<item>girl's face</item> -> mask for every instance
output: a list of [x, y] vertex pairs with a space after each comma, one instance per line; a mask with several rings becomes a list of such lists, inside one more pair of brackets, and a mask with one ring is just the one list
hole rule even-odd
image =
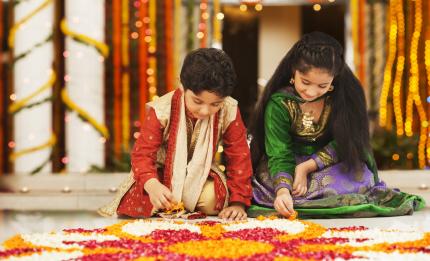
[[185, 105], [188, 112], [193, 118], [199, 119], [203, 119], [207, 118], [217, 113], [221, 108], [225, 97], [221, 97], [214, 93], [206, 91], [202, 91], [201, 93], [197, 94], [188, 89], [184, 92], [185, 98]]
[[325, 70], [320, 69], [316, 68], [312, 68], [306, 73], [302, 73], [297, 70], [295, 71], [293, 79], [294, 79], [294, 85], [297, 92], [300, 96], [302, 98], [306, 101], [311, 101], [316, 99], [322, 96], [328, 92], [332, 90], [331, 84], [334, 78], [334, 76], [329, 73]]

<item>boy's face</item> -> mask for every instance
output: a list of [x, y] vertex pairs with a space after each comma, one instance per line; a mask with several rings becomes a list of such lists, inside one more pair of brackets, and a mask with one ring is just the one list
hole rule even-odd
[[202, 91], [201, 93], [197, 94], [188, 89], [184, 92], [185, 98], [185, 105], [188, 111], [193, 118], [199, 119], [203, 119], [207, 118], [217, 113], [221, 108], [225, 97], [221, 97], [214, 93], [206, 91]]

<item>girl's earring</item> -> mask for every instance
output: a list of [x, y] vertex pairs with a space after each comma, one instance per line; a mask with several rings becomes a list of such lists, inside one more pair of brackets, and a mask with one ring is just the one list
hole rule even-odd
[[290, 84], [294, 85], [295, 82], [293, 78], [290, 79]]
[[333, 91], [334, 90], [334, 86], [332, 84], [329, 88], [329, 91]]

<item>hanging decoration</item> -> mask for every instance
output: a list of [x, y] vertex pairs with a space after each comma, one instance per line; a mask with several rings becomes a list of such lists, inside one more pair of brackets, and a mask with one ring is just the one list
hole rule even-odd
[[213, 25], [213, 42], [212, 46], [221, 49], [222, 47], [222, 41], [221, 22], [224, 17], [224, 15], [221, 11], [220, 4], [220, 0], [214, 0], [213, 3], [213, 15], [212, 19]]
[[18, 55], [13, 58], [12, 65], [13, 65], [20, 60], [24, 58], [29, 54], [34, 51], [34, 49], [38, 48], [51, 41], [52, 41], [53, 37], [53, 34], [49, 34], [44, 40], [39, 43], [38, 43], [35, 45], [30, 49]]
[[198, 26], [198, 30], [197, 37], [200, 41], [200, 48], [204, 48], [207, 47], [207, 40], [208, 24], [207, 22], [209, 19], [208, 5], [207, 0], [201, 0], [200, 7], [200, 21]]
[[129, 151], [130, 129], [130, 90], [129, 55], [129, 0], [122, 0], [122, 6], [121, 10], [122, 16], [121, 15], [122, 23], [122, 29], [121, 50], [122, 54], [121, 58], [122, 64], [122, 75], [121, 79], [122, 87], [122, 141], [123, 151]]
[[149, 100], [153, 100], [158, 98], [157, 93], [157, 71], [156, 48], [157, 44], [156, 25], [157, 0], [149, 0], [149, 29], [150, 35], [148, 35], [148, 39], [149, 47], [148, 46], [149, 59], [148, 64], [149, 62], [148, 76], [147, 80], [149, 85]]
[[56, 80], [56, 74], [52, 69], [51, 74], [51, 75], [47, 82], [41, 86], [35, 91], [26, 97], [18, 101], [13, 102], [10, 106], [9, 105], [8, 111], [10, 114], [14, 114], [18, 111], [28, 106], [30, 101], [41, 93], [53, 87], [54, 84]]
[[50, 5], [53, 0], [46, 0], [27, 15], [17, 22], [10, 28], [8, 40], [8, 44], [10, 48], [13, 48], [14, 46], [15, 41], [15, 37], [17, 30], [19, 30], [20, 27], [27, 22], [38, 13], [48, 6]]
[[[5, 133], [4, 128], [0, 128], [0, 175], [5, 172], [3, 168], [4, 164], [4, 144], [6, 139], [5, 137]], [[0, 122], [3, 123], [6, 116], [4, 112], [4, 102], [3, 104], [4, 96], [4, 89], [5, 81], [1, 79], [0, 84]], [[0, 42], [3, 43], [4, 31], [4, 24], [0, 22]], [[3, 78], [3, 62], [0, 62], [0, 78], [4, 79]], [[3, 1], [0, 1], [0, 14], [3, 14]], [[3, 46], [0, 46], [0, 57], [3, 57]]]
[[182, 7], [181, 0], [175, 0], [174, 9], [174, 58], [173, 75], [174, 79], [173, 79], [175, 86], [179, 86], [179, 76], [180, 68], [179, 70], [180, 60], [180, 55], [182, 48], [183, 38], [181, 34], [182, 22], [181, 23], [182, 11]]
[[350, 11], [352, 19], [352, 38], [354, 49], [354, 63], [356, 70], [357, 77], [359, 78], [362, 83], [365, 83], [365, 55], [362, 55], [366, 52], [365, 45], [366, 40], [365, 37], [365, 0], [351, 0], [350, 7]]
[[412, 37], [410, 52], [410, 63], [411, 67], [409, 77], [409, 86], [406, 104], [406, 110], [405, 131], [407, 136], [412, 136], [413, 134], [412, 128], [413, 120], [413, 105], [415, 105], [417, 110], [420, 122], [420, 132], [418, 148], [418, 153], [419, 167], [423, 169], [426, 165], [425, 147], [428, 134], [427, 130], [428, 126], [427, 115], [422, 102], [419, 89], [419, 83], [420, 77], [418, 61], [418, 51], [422, 28], [422, 0], [417, 0], [413, 2], [414, 14], [414, 29]]
[[[44, 103], [50, 100], [49, 98], [36, 102], [30, 103], [32, 99], [41, 93], [53, 87], [56, 80], [56, 76], [55, 72], [51, 69], [51, 75], [48, 81], [40, 87], [26, 97], [18, 101], [14, 102], [9, 106], [8, 111], [9, 114], [12, 115], [24, 108], [30, 108]], [[53, 0], [46, 0], [43, 2], [33, 10], [12, 25], [9, 31], [8, 42], [9, 49], [13, 49], [15, 46], [15, 38], [18, 31], [21, 27], [32, 19], [36, 15], [53, 3]], [[48, 141], [41, 145], [23, 149], [19, 151], [12, 152], [9, 156], [9, 161], [13, 162], [19, 157], [48, 148], [52, 148], [56, 143], [56, 138], [54, 132]], [[16, 56], [12, 58], [11, 64], [12, 66], [19, 60], [25, 57], [35, 49], [39, 47], [52, 40], [52, 33], [42, 41], [23, 53]], [[42, 167], [46, 165], [46, 163], [43, 163]], [[48, 163], [51, 158], [48, 158]]]
[[106, 58], [109, 54], [109, 47], [104, 43], [82, 34], [77, 33], [70, 30], [67, 24], [66, 20], [62, 20], [61, 23], [61, 29], [64, 34], [79, 42], [86, 44], [95, 48], [102, 56]]
[[173, 48], [174, 41], [174, 28], [173, 24], [174, 20], [173, 11], [174, 4], [172, 0], [165, 0], [164, 9], [165, 7], [165, 16], [164, 14], [165, 22], [165, 44], [166, 64], [165, 68], [166, 86], [167, 93], [175, 89], [173, 71], [174, 73], [174, 46]]
[[194, 28], [194, 16], [195, 0], [187, 0], [187, 10], [186, 14], [187, 20], [187, 30], [186, 47], [186, 51], [189, 52], [193, 50], [194, 48], [194, 41], [195, 37]]
[[393, 103], [394, 113], [396, 125], [396, 133], [400, 136], [404, 134], [403, 128], [404, 124], [402, 111], [401, 109], [402, 105], [401, 100], [401, 94], [404, 88], [402, 82], [405, 63], [405, 21], [403, 9], [403, 1], [397, 0], [397, 2], [395, 5], [395, 11], [397, 22], [397, 58], [396, 56], [397, 63], [395, 72], [395, 76], [393, 86]]
[[[396, 6], [395, 2], [399, 0], [393, 0], [389, 7], [389, 24], [388, 28], [389, 32], [388, 37], [388, 52], [386, 64], [384, 72], [384, 78], [383, 85], [380, 97], [379, 122], [381, 127], [386, 127], [388, 123], [391, 119], [387, 118], [388, 113], [388, 98], [390, 89], [392, 82], [392, 69], [396, 58], [397, 48], [397, 36], [398, 30], [396, 12]], [[403, 130], [403, 126], [401, 126], [401, 133], [398, 134], [402, 136]]]
[[23, 149], [23, 150], [12, 153], [9, 158], [12, 162], [16, 160], [17, 158], [27, 154], [31, 153], [48, 148], [50, 148], [54, 146], [56, 142], [56, 138], [55, 134], [52, 134], [49, 140], [45, 143], [41, 145], [29, 148]]
[[[424, 43], [425, 48], [424, 63], [426, 65], [427, 81], [422, 80], [425, 76], [420, 70], [421, 56], [419, 52], [423, 35], [423, 16], [428, 14], [424, 13], [423, 5], [423, 1], [419, 0], [408, 2], [409, 6], [404, 6], [404, 1], [400, 0], [393, 0], [389, 2], [388, 53], [387, 60], [384, 72], [384, 79], [380, 99], [380, 107], [379, 111], [380, 115], [379, 124], [387, 130], [390, 130], [391, 122], [394, 120], [396, 125], [396, 133], [399, 138], [406, 133], [406, 137], [412, 140], [417, 135], [418, 141], [417, 151], [419, 168], [424, 168], [430, 165], [430, 155], [429, 124], [428, 120], [430, 107], [428, 103], [424, 102], [427, 98], [420, 96], [424, 93], [429, 93], [430, 86], [426, 86], [427, 90], [424, 92], [420, 91], [424, 82], [430, 84], [428, 76], [430, 69], [428, 59], [429, 51], [428, 46]], [[410, 34], [406, 34], [406, 22], [405, 16], [410, 17]], [[413, 153], [408, 152], [407, 156], [408, 160], [413, 158]], [[406, 55], [406, 42], [411, 44]], [[393, 160], [398, 160], [398, 158], [393, 156]], [[417, 114], [414, 114], [414, 109], [416, 109]], [[389, 94], [392, 87], [392, 95]], [[394, 111], [394, 119], [392, 116]]]
[[143, 123], [145, 118], [146, 110], [146, 104], [148, 101], [148, 81], [147, 83], [148, 75], [148, 44], [147, 39], [149, 31], [148, 20], [148, 0], [140, 2], [139, 11], [139, 19], [136, 23], [136, 27], [138, 27], [139, 33], [138, 45], [139, 47], [139, 57], [138, 61], [139, 71], [139, 125]]
[[97, 122], [92, 116], [90, 116], [88, 112], [81, 108], [75, 103], [73, 102], [67, 93], [67, 92], [66, 88], [63, 88], [61, 93], [62, 99], [64, 103], [70, 110], [74, 111], [78, 114], [80, 118], [87, 122], [97, 130], [100, 134], [102, 136], [107, 139], [110, 137], [109, 132], [106, 126]]
[[[430, 118], [430, 21], [429, 23], [430, 17], [429, 19], [430, 13], [430, 3], [427, 3], [427, 22], [425, 36], [425, 41], [424, 62], [426, 71], [427, 81], [427, 90], [426, 94], [427, 96], [424, 100], [426, 101], [427, 107], [427, 114]], [[426, 150], [426, 156], [428, 164], [429, 166], [430, 164], [430, 137], [427, 137]], [[430, 134], [430, 128], [427, 121], [427, 125], [429, 136]]]
[[121, 0], [113, 0], [112, 6], [113, 28], [112, 35], [113, 33], [113, 78], [114, 94], [113, 101], [114, 105], [113, 116], [113, 133], [114, 135], [113, 139], [114, 145], [114, 158], [119, 159], [121, 154], [122, 146], [122, 137], [121, 118], [122, 102], [121, 75], [122, 71], [121, 60], [121, 28], [122, 30], [121, 22], [122, 24], [121, 15]]

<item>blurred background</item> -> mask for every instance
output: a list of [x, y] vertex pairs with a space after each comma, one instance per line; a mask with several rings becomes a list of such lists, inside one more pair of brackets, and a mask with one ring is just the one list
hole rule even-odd
[[248, 123], [259, 94], [287, 51], [303, 34], [317, 30], [330, 34], [344, 46], [346, 60], [363, 84], [367, 98], [374, 153], [380, 169], [428, 169], [430, 165], [430, 2], [421, 0], [233, 0], [0, 0], [0, 173], [31, 174], [50, 173], [129, 172], [129, 153], [138, 134], [145, 114], [145, 103], [179, 87], [178, 75], [184, 55], [191, 50], [201, 47], [223, 48], [232, 58], [238, 75], [238, 84], [232, 96], [238, 100], [244, 120]]

